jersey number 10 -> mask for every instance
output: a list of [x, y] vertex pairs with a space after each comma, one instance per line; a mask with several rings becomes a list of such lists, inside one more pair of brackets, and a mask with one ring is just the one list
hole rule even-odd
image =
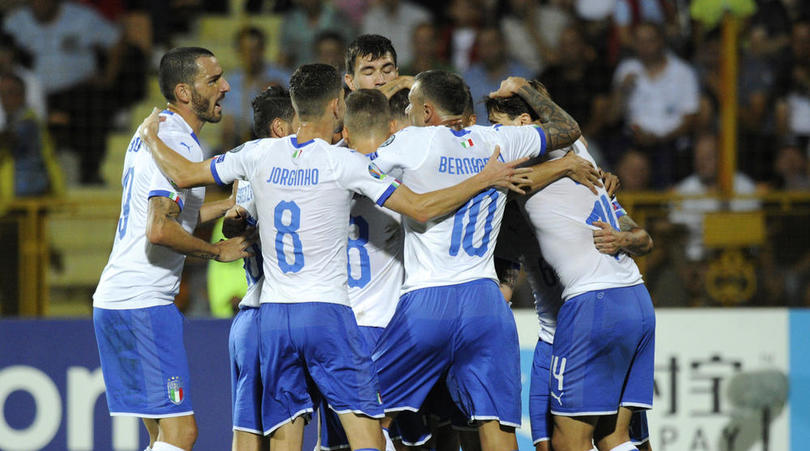
[[[497, 208], [497, 201], [500, 193], [494, 189], [490, 189], [479, 194], [472, 199], [464, 206], [459, 209], [455, 215], [449, 252], [450, 256], [457, 256], [462, 245], [467, 255], [481, 257], [486, 253], [492, 229], [492, 224]], [[482, 202], [487, 197], [491, 198], [486, 214], [484, 225], [484, 232], [480, 246], [476, 247], [473, 243], [474, 236]], [[469, 211], [469, 219], [465, 227], [463, 222]]]

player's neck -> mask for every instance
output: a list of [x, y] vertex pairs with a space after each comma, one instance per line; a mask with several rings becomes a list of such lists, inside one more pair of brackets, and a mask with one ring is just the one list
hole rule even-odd
[[189, 109], [182, 106], [179, 106], [169, 103], [167, 109], [172, 112], [181, 116], [184, 120], [192, 129], [195, 134], [200, 134], [201, 129], [205, 122], [197, 116], [198, 115]]
[[367, 155], [377, 150], [381, 144], [385, 141], [386, 137], [381, 138], [374, 136], [369, 136], [367, 137], [354, 137], [351, 141], [350, 147], [355, 150], [359, 152]]
[[317, 120], [315, 121], [302, 121], [296, 133], [298, 142], [305, 142], [315, 138], [320, 138], [328, 143], [331, 142], [336, 127], [332, 121], [324, 120]]

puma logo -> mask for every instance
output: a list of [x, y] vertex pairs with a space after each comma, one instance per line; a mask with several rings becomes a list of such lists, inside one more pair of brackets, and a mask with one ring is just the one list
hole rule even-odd
[[562, 407], [563, 403], [561, 399], [564, 394], [564, 392], [561, 392], [559, 396], [557, 396], [552, 392], [550, 392], [551, 397], [552, 397], [557, 400], [557, 401]]
[[185, 146], [187, 151], [190, 152], [191, 150], [191, 146], [183, 142], [180, 142], [180, 145]]

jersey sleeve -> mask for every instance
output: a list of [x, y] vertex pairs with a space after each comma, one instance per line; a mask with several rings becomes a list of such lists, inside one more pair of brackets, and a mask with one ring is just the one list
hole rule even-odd
[[224, 154], [215, 157], [211, 160], [210, 169], [212, 175], [216, 183], [221, 186], [229, 184], [236, 180], [240, 179], [247, 180], [254, 166], [254, 157], [256, 145], [253, 141], [241, 145]]
[[547, 147], [545, 132], [540, 126], [534, 125], [527, 125], [523, 126], [494, 126], [501, 145], [501, 154], [506, 162], [526, 157], [533, 158], [545, 154]]
[[356, 152], [347, 150], [333, 153], [341, 155], [336, 157], [329, 154], [331, 164], [336, 173], [338, 183], [347, 189], [365, 196], [382, 206], [400, 185], [398, 180], [388, 175], [383, 171], [368, 157]]
[[[173, 201], [183, 210], [185, 201], [189, 190], [181, 190], [175, 187], [169, 179], [155, 166], [156, 169], [153, 174], [149, 187], [148, 198], [157, 197], [166, 197]], [[200, 154], [194, 152], [192, 146], [196, 144], [189, 135], [181, 133], [161, 132], [159, 136], [167, 146], [185, 158], [191, 161], [198, 160], [194, 156]], [[153, 166], [156, 163], [152, 162]]]
[[237, 191], [236, 204], [246, 210], [249, 215], [247, 219], [248, 224], [252, 226], [256, 225], [258, 218], [255, 202], [254, 195], [251, 184], [248, 182], [240, 180]]
[[622, 217], [623, 216], [627, 215], [627, 214], [625, 210], [618, 201], [615, 196], [611, 199], [611, 205], [617, 218], [617, 219]]

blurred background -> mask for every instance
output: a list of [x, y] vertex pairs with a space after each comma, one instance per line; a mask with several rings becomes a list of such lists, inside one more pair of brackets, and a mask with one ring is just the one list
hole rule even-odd
[[[654, 252], [638, 260], [659, 315], [655, 402], [669, 403], [650, 421], [656, 449], [797, 449], [810, 438], [810, 354], [810, 320], [802, 309], [810, 304], [810, 1], [799, 0], [162, 0], [0, 0], [0, 345], [0, 449], [17, 449], [2, 441], [29, 432], [41, 422], [39, 398], [3, 378], [4, 371], [21, 365], [34, 343], [37, 351], [56, 345], [27, 339], [59, 336], [49, 325], [79, 324], [86, 329], [92, 314], [92, 295], [111, 248], [121, 203], [121, 168], [132, 132], [153, 107], [166, 105], [157, 87], [157, 65], [163, 53], [174, 46], [195, 45], [214, 51], [231, 86], [220, 123], [207, 125], [200, 136], [210, 156], [250, 139], [250, 99], [270, 83], [286, 86], [290, 74], [300, 64], [318, 61], [342, 67], [346, 44], [363, 32], [382, 34], [394, 41], [401, 75], [438, 67], [459, 72], [471, 86], [479, 124], [488, 124], [482, 98], [510, 74], [541, 80], [555, 100], [577, 120], [599, 165], [621, 177], [620, 203], [655, 240]], [[246, 284], [240, 262], [229, 265], [187, 258], [178, 306], [194, 324], [231, 316]], [[784, 394], [774, 387], [766, 407], [734, 404], [733, 377], [759, 371], [771, 385], [785, 377]], [[60, 416], [49, 449], [109, 449], [110, 419], [101, 419], [107, 437], [70, 442], [66, 420]], [[517, 289], [514, 306], [527, 350], [536, 334], [529, 287], [523, 282]], [[195, 233], [206, 239], [219, 240], [219, 225], [201, 225]], [[759, 424], [784, 423], [777, 432], [739, 425], [746, 419]], [[59, 394], [68, 390], [63, 367], [53, 379]], [[91, 335], [82, 351], [91, 361], [96, 349]], [[28, 365], [50, 374], [51, 363]], [[211, 187], [209, 198], [228, 194]]]

